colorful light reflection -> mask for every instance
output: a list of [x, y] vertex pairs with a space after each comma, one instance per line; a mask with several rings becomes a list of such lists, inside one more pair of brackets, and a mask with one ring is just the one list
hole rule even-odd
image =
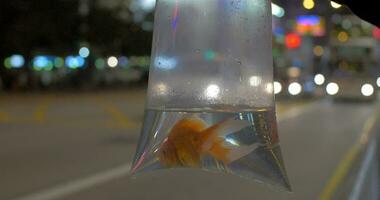
[[315, 15], [301, 15], [303, 16], [298, 16], [296, 19], [296, 26], [295, 28], [297, 33], [303, 35], [321, 36], [325, 35], [325, 25], [324, 20], [322, 17]]
[[292, 49], [297, 48], [301, 45], [302, 41], [301, 37], [298, 34], [292, 33], [285, 35], [285, 44], [287, 48]]
[[85, 62], [84, 58], [79, 56], [68, 56], [67, 58], [66, 56], [65, 62], [66, 66], [70, 68], [71, 69], [75, 69], [80, 68], [84, 66]]
[[42, 56], [38, 56], [34, 57], [33, 62], [33, 69], [38, 70], [36, 71], [43, 70], [51, 70], [53, 67], [53, 61], [47, 56], [40, 55]]

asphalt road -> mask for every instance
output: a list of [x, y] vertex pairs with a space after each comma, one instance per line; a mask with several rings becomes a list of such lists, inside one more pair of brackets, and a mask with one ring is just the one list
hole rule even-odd
[[346, 153], [358, 139], [365, 123], [375, 111], [376, 103], [343, 103], [335, 104], [325, 99], [310, 103], [280, 103], [278, 107], [280, 140], [288, 175], [293, 188], [293, 193], [284, 192], [269, 186], [227, 175], [184, 170], [156, 172], [132, 179], [127, 174], [137, 141], [144, 107], [144, 92], [140, 90], [127, 90], [123, 92], [113, 92], [66, 94], [21, 95], [0, 96], [0, 199], [8, 200], [42, 200], [53, 199], [78, 200], [89, 199], [93, 200], [108, 199], [116, 200], [135, 199], [189, 200], [204, 199], [228, 200], [233, 199], [317, 199]]

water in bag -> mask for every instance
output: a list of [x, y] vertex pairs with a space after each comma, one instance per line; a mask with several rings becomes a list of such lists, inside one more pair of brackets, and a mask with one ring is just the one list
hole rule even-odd
[[262, 108], [254, 110], [246, 110], [239, 112], [225, 111], [217, 109], [210, 111], [202, 109], [184, 110], [172, 109], [163, 111], [151, 109], [146, 110], [144, 128], [133, 166], [132, 172], [134, 173], [166, 168], [174, 168], [183, 167], [200, 168], [212, 171], [218, 171], [235, 174], [243, 177], [259, 180], [290, 189], [290, 187], [283, 165], [278, 139], [275, 115], [273, 108]]

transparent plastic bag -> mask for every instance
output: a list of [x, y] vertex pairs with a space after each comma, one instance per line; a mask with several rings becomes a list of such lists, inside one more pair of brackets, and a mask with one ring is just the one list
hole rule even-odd
[[159, 169], [174, 168], [199, 168], [211, 171], [226, 172], [276, 185], [291, 190], [285, 171], [278, 141], [275, 113], [273, 87], [272, 45], [270, 1], [263, 0], [194, 0], [190, 1], [180, 0], [159, 0], [156, 5], [153, 43], [146, 109], [144, 123], [132, 169], [133, 174]]

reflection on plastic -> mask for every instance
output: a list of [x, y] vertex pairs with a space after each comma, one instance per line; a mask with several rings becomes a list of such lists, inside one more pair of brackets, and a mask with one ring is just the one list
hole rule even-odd
[[218, 86], [214, 84], [210, 84], [206, 89], [205, 91], [206, 97], [210, 99], [217, 98], [219, 94], [220, 90]]
[[163, 83], [160, 83], [156, 85], [156, 91], [158, 95], [163, 95], [163, 96], [167, 95], [168, 91], [168, 87], [167, 85]]
[[260, 85], [261, 83], [261, 77], [257, 76], [251, 76], [249, 80], [250, 81], [250, 85], [256, 87]]
[[155, 66], [160, 69], [167, 70], [169, 70], [175, 68], [176, 64], [177, 64], [175, 59], [174, 58], [170, 58], [162, 56], [160, 56], [155, 59]]

